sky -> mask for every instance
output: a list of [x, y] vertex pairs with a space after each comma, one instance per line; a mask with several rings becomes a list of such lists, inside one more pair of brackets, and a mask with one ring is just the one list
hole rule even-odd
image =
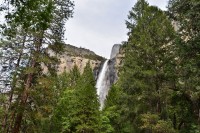
[[[74, 0], [75, 2], [74, 13], [73, 18], [71, 18], [67, 21], [66, 25], [65, 42], [75, 46], [89, 49], [93, 51], [97, 54], [107, 58], [109, 58], [112, 47], [115, 44], [119, 44], [123, 41], [127, 41], [127, 31], [125, 23], [128, 13], [135, 4], [136, 0]], [[164, 10], [166, 10], [167, 2], [169, 0], [147, 0], [150, 5], [155, 5], [159, 7]]]
[[[93, 51], [97, 54], [109, 59], [111, 50], [114, 44], [120, 44], [122, 42], [127, 40], [127, 32], [128, 32], [126, 28], [125, 21], [129, 12], [136, 2], [138, 0], [71, 0], [75, 2], [73, 18], [70, 18], [66, 23], [65, 42], [75, 46], [89, 49]], [[147, 0], [150, 5], [155, 5], [159, 7], [164, 10], [166, 10], [168, 0]], [[3, 16], [0, 12], [0, 24], [3, 20]], [[0, 4], [1, 2], [4, 0], [0, 0]]]

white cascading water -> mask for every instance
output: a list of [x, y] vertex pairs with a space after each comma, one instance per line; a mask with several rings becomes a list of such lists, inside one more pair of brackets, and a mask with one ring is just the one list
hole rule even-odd
[[116, 57], [119, 52], [121, 45], [119, 44], [115, 44], [112, 48], [110, 59], [111, 60], [106, 60], [104, 63], [102, 68], [98, 76], [97, 83], [96, 82], [97, 93], [99, 98], [100, 106], [100, 110], [102, 110], [104, 106], [104, 102], [108, 93], [109, 90], [111, 86], [117, 79], [117, 73], [115, 69], [115, 63], [116, 63], [114, 58]]
[[108, 68], [108, 60], [106, 60], [104, 64], [102, 69], [101, 70], [97, 80], [96, 86], [97, 90], [97, 93], [99, 97], [100, 107], [100, 109], [101, 111], [104, 105], [104, 102], [108, 93], [108, 85], [106, 77], [106, 75]]

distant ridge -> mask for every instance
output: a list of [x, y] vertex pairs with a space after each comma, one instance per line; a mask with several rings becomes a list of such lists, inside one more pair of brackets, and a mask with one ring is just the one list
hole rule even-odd
[[96, 54], [96, 53], [88, 49], [79, 47], [79, 48], [70, 44], [66, 44], [65, 47], [65, 51], [66, 51], [68, 55], [78, 56], [83, 57], [94, 60], [98, 60], [102, 61], [106, 59], [105, 58]]

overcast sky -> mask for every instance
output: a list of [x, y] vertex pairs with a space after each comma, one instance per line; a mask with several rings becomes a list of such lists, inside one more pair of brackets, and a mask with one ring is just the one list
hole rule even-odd
[[[125, 23], [128, 13], [131, 9], [137, 0], [71, 0], [75, 2], [75, 6], [73, 18], [69, 19], [66, 24], [65, 42], [72, 45], [89, 49], [95, 52], [97, 54], [109, 58], [112, 47], [115, 44], [119, 44], [123, 41], [127, 41], [127, 31]], [[169, 0], [147, 0], [150, 5], [156, 5], [162, 9], [166, 11], [167, 1]], [[3, 15], [0, 13], [0, 23], [3, 19], [2, 20]]]
[[[127, 20], [127, 16], [129, 11], [134, 4], [135, 4], [136, 0], [74, 0], [75, 2], [74, 17], [69, 20], [66, 24], [66, 43], [80, 47], [87, 48], [95, 52], [96, 54], [109, 58], [110, 56], [111, 49], [114, 44], [118, 44], [122, 42], [127, 40], [127, 34], [126, 36], [127, 31], [125, 23], [125, 20]], [[152, 5], [156, 5], [165, 11], [168, 0], [148, 0], [149, 4]]]

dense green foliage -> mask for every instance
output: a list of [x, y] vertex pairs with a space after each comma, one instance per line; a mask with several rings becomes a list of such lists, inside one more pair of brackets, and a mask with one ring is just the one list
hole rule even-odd
[[[6, 20], [5, 24], [1, 25], [1, 41], [0, 45], [1, 55], [1, 64], [4, 68], [3, 73], [5, 74], [1, 81], [1, 95], [4, 99], [1, 108], [3, 108], [3, 113], [0, 118], [1, 122], [1, 132], [7, 133], [8, 132], [16, 133], [23, 132], [43, 132], [43, 127], [46, 123], [46, 119], [48, 119], [53, 109], [54, 102], [58, 90], [53, 86], [56, 78], [56, 73], [55, 69], [58, 62], [58, 58], [48, 55], [47, 47], [56, 53], [60, 51], [62, 47], [57, 47], [62, 45], [64, 29], [64, 23], [72, 14], [73, 3], [68, 0], [54, 0], [56, 1], [48, 0], [5, 0], [1, 8], [5, 13], [5, 18]], [[48, 74], [43, 74], [42, 65], [46, 65], [48, 68]]]
[[[78, 74], [78, 69], [76, 68], [71, 71], [72, 75], [70, 77], [74, 80], [69, 82], [70, 83], [70, 87], [65, 90], [63, 94], [58, 103], [58, 107], [55, 109], [55, 113], [53, 117], [53, 121], [55, 124], [53, 129], [55, 133], [59, 132], [63, 132], [68, 133], [75, 132], [80, 133], [84, 132], [91, 133], [98, 132], [100, 119], [99, 106], [98, 98], [96, 93], [95, 82], [92, 70], [90, 67], [89, 63], [88, 63], [84, 70], [83, 74], [82, 75]], [[75, 77], [77, 78], [72, 78]]]
[[[111, 123], [115, 130], [115, 132], [138, 133], [148, 132], [157, 133], [173, 133], [177, 132], [184, 133], [198, 133], [200, 130], [199, 119], [200, 121], [199, 111], [200, 107], [199, 100], [200, 96], [199, 89], [199, 32], [200, 25], [199, 16], [199, 1], [175, 0], [171, 0], [169, 3], [169, 12], [164, 12], [153, 6], [149, 6], [145, 0], [139, 0], [130, 12], [129, 17], [129, 21], [127, 21], [127, 26], [129, 30], [129, 39], [124, 45], [125, 53], [124, 64], [121, 70], [120, 78], [116, 85], [110, 90], [107, 100], [105, 111], [109, 111], [111, 115], [115, 113], [115, 117], [110, 117]], [[177, 23], [174, 27], [178, 27], [178, 31], [175, 31], [171, 24], [171, 20]]]

